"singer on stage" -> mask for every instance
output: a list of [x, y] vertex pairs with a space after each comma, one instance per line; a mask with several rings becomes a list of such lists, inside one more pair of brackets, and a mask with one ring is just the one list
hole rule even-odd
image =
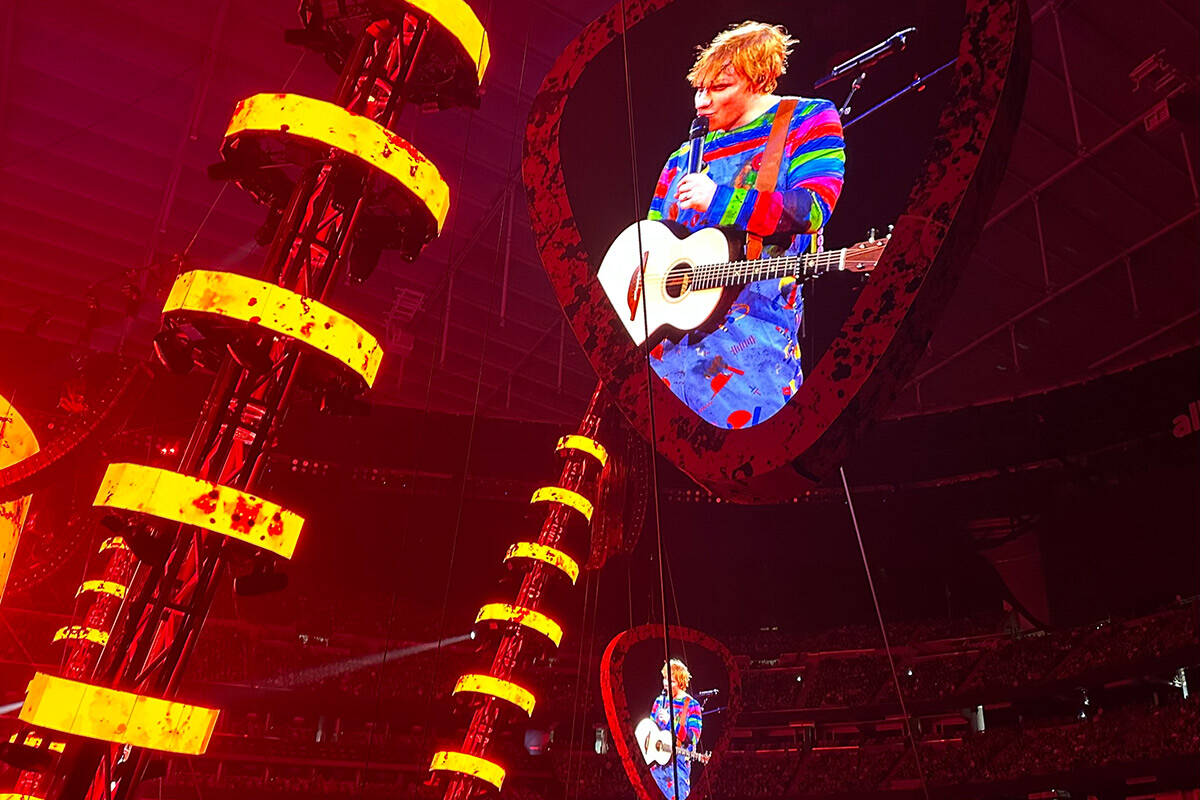
[[[696, 115], [708, 121], [700, 172], [688, 175], [689, 143], [671, 154], [659, 178], [651, 203], [648, 219], [674, 221], [691, 230], [714, 226], [731, 226], [747, 233], [747, 258], [764, 258], [808, 252], [813, 235], [826, 224], [842, 188], [845, 158], [841, 123], [833, 102], [773, 94], [794, 42], [781, 27], [747, 21], [718, 35], [700, 54], [687, 77], [695, 89]], [[665, 341], [651, 352], [651, 365], [677, 397], [708, 422], [721, 428], [739, 428], [762, 422], [778, 411], [803, 381], [798, 333], [802, 310], [800, 287], [793, 277], [751, 283], [743, 287], [717, 330], [692, 332], [677, 343]]]
[[[651, 717], [661, 730], [674, 730], [677, 752], [673, 764], [669, 761], [664, 765], [651, 765], [651, 772], [663, 795], [671, 800], [685, 800], [690, 793], [691, 761], [682, 751], [693, 751], [700, 738], [702, 729], [702, 709], [700, 703], [686, 692], [692, 676], [682, 660], [672, 658], [662, 669], [663, 691], [655, 700], [651, 710]], [[675, 790], [675, 779], [678, 775], [678, 795]], [[674, 726], [670, 722], [672, 708], [674, 712]]]

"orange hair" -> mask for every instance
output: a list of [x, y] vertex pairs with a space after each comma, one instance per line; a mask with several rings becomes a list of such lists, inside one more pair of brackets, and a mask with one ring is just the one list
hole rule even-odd
[[[669, 662], [672, 682], [676, 684], [682, 689], [686, 691], [690, 685], [691, 674], [687, 667], [680, 659], [672, 658]], [[667, 665], [664, 665], [663, 669], [664, 673]]]
[[718, 34], [707, 47], [703, 47], [687, 77], [690, 83], [697, 88], [710, 84], [726, 66], [732, 66], [735, 72], [747, 80], [752, 90], [758, 93], [766, 94], [774, 91], [779, 77], [785, 73], [787, 60], [792, 48], [797, 42], [781, 26], [752, 21], [746, 21]]

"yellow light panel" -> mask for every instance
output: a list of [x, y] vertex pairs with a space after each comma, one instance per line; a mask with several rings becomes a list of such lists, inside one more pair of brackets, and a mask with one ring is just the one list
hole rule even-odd
[[490, 621], [513, 622], [545, 635], [556, 647], [560, 645], [563, 634], [561, 626], [545, 615], [537, 611], [513, 605], [501, 603], [491, 603], [483, 606], [477, 615], [476, 622]]
[[408, 0], [409, 4], [429, 14], [460, 42], [466, 53], [476, 65], [478, 81], [482, 79], [490, 59], [490, 47], [486, 31], [470, 7], [462, 0]]
[[376, 338], [348, 317], [317, 301], [271, 283], [228, 272], [194, 270], [182, 274], [177, 278], [163, 308], [163, 313], [179, 312], [211, 315], [252, 325], [296, 340], [339, 361], [360, 375], [369, 387], [373, 385], [382, 359], [383, 351]]
[[98, 629], [82, 626], [66, 626], [61, 628], [54, 634], [53, 641], [56, 642], [62, 640], [84, 640], [98, 644], [102, 646], [107, 645], [109, 638], [109, 633]]
[[382, 172], [397, 181], [416, 197], [431, 214], [440, 233], [449, 209], [449, 190], [436, 167], [410, 143], [367, 117], [354, 114], [335, 104], [293, 94], [261, 93], [239, 101], [225, 134], [226, 139], [247, 132], [268, 133], [310, 140], [339, 150]]
[[531, 716], [536, 702], [533, 694], [528, 690], [514, 683], [488, 675], [478, 674], [466, 674], [459, 678], [451, 694], [465, 692], [489, 695], [508, 702], [523, 710], [527, 715]]
[[572, 584], [576, 583], [580, 570], [577, 562], [565, 553], [557, 549], [533, 542], [519, 542], [512, 545], [508, 550], [503, 561], [519, 558], [528, 558], [544, 562], [559, 569], [571, 580]]
[[0, 792], [0, 800], [43, 800], [45, 799], [39, 796], [19, 793]]
[[174, 753], [197, 755], [205, 752], [217, 720], [217, 710], [101, 687], [37, 672], [30, 683], [19, 718], [26, 723], [69, 734], [121, 744]]
[[[26, 735], [21, 744], [28, 747], [37, 748], [43, 744], [44, 739], [31, 733]], [[65, 742], [51, 741], [46, 748], [51, 751], [60, 753], [65, 750]], [[18, 734], [14, 733], [9, 740], [10, 743], [16, 743], [18, 739]], [[0, 800], [10, 796], [0, 792]]]
[[559, 438], [555, 451], [567, 449], [579, 450], [588, 454], [597, 459], [601, 466], [605, 465], [608, 459], [607, 450], [595, 440], [589, 437], [573, 434]]
[[502, 786], [505, 775], [505, 770], [497, 764], [488, 760], [464, 753], [449, 751], [439, 751], [434, 754], [429, 770], [434, 771], [450, 771], [477, 778], [493, 785], [499, 790]]
[[[38, 452], [39, 444], [32, 429], [17, 410], [4, 396], [0, 395], [0, 469], [6, 468]], [[0, 503], [0, 598], [2, 598], [11, 569], [13, 558], [31, 501], [31, 494], [11, 501]]]
[[123, 537], [115, 536], [104, 540], [99, 549], [101, 553], [112, 549], [129, 551], [129, 548]]
[[553, 502], [565, 505], [579, 512], [590, 522], [593, 511], [593, 504], [579, 493], [560, 487], [549, 486], [537, 489], [531, 499], [530, 503], [547, 502]]
[[127, 589], [126, 585], [114, 582], [102, 580], [88, 580], [81, 583], [77, 591], [76, 598], [87, 592], [92, 592], [108, 594], [120, 599], [124, 599]]
[[303, 518], [273, 503], [235, 489], [166, 470], [129, 463], [118, 463], [109, 465], [93, 505], [132, 511], [198, 527], [245, 542], [286, 558], [291, 558], [304, 522]]

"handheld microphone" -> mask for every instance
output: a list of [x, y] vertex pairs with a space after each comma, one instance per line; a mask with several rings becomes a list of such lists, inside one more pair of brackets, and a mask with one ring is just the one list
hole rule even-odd
[[709, 121], [707, 117], [698, 117], [692, 122], [689, 133], [689, 153], [687, 174], [695, 173], [699, 171], [703, 152], [704, 140], [709, 128]]
[[910, 27], [897, 32], [887, 39], [837, 66], [826, 76], [817, 81], [812, 88], [819, 88], [838, 79], [845, 74], [869, 67], [891, 54], [905, 49], [908, 36], [917, 32], [916, 27]]

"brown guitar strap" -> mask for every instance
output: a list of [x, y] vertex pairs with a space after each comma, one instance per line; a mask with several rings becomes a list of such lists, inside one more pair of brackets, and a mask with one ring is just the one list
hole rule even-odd
[[[788, 130], [797, 102], [796, 98], [786, 98], [780, 101], [764, 150], [763, 155], [753, 189], [760, 192], [773, 192], [776, 187]], [[761, 255], [763, 247], [762, 237], [748, 232], [746, 240], [746, 256], [748, 260], [758, 259]]]

